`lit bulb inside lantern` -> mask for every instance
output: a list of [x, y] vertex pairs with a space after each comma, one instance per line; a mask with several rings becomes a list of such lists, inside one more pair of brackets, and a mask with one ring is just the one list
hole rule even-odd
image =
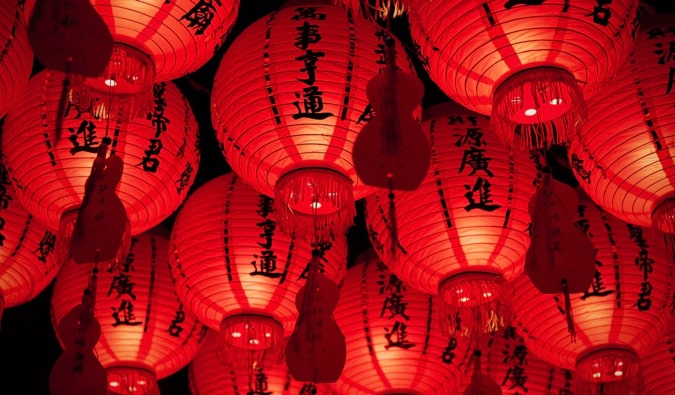
[[460, 302], [465, 303], [469, 301], [469, 298], [467, 297], [462, 297], [458, 300], [460, 300]]
[[118, 381], [110, 381], [109, 384], [109, 386], [115, 388], [119, 387], [119, 385], [120, 385]]
[[598, 378], [602, 377], [601, 376], [601, 373], [597, 372], [596, 372], [592, 374], [592, 377], [597, 379]]
[[270, 338], [272, 335], [271, 333], [267, 332], [266, 331], [265, 336], [266, 338]]
[[106, 86], [110, 87], [114, 87], [118, 84], [117, 83], [114, 79], [106, 79], [104, 82]]
[[533, 116], [537, 114], [537, 110], [533, 108], [530, 108], [526, 110], [525, 109], [524, 114], [527, 116]]
[[250, 338], [249, 343], [253, 345], [258, 345], [260, 343], [259, 340], [255, 339], [251, 339]]
[[623, 371], [618, 370], [614, 372], [614, 374], [616, 377], [620, 377], [623, 376]]
[[483, 295], [484, 298], [488, 298], [492, 296], [492, 293], [490, 292], [484, 292]]
[[242, 334], [241, 332], [233, 332], [232, 331], [231, 336], [235, 338], [239, 338], [243, 335]]
[[311, 208], [313, 209], [317, 209], [317, 210], [321, 208], [322, 206], [320, 202], [312, 202], [310, 205]]
[[555, 99], [551, 99], [549, 103], [552, 105], [558, 105], [562, 104], [563, 100], [560, 98], [553, 98]]

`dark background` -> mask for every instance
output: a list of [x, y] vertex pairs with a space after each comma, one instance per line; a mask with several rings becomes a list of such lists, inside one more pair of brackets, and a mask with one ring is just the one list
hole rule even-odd
[[[52, 287], [48, 287], [34, 300], [25, 304], [5, 310], [0, 331], [0, 395], [40, 394], [49, 395], [48, 383], [50, 370], [61, 352], [50, 322], [49, 303]], [[218, 147], [211, 124], [209, 94], [215, 72], [223, 53], [235, 37], [248, 25], [283, 4], [284, 0], [241, 0], [239, 17], [226, 43], [210, 61], [196, 72], [175, 81], [189, 100], [200, 126], [202, 158], [193, 189], [216, 176], [230, 171]], [[369, 246], [360, 202], [357, 202], [356, 226], [350, 231], [349, 238], [350, 242], [349, 263], [353, 261], [354, 256]], [[188, 395], [187, 367], [179, 372], [159, 382], [162, 395]], [[552, 150], [550, 155], [554, 156], [549, 163], [559, 163], [554, 169], [554, 177], [571, 183], [575, 180], [565, 166], [566, 158], [562, 150]], [[425, 106], [448, 100], [428, 78], [420, 67], [417, 73], [426, 84]], [[648, 0], [647, 4], [660, 13], [675, 13], [675, 2], [671, 0]], [[400, 19], [391, 26], [397, 36], [405, 43], [411, 44], [404, 19]], [[173, 216], [163, 223], [169, 228], [173, 221]], [[35, 71], [41, 67], [36, 63]]]

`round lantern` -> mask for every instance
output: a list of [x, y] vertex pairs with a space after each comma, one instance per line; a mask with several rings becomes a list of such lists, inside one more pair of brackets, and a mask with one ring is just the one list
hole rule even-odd
[[0, 119], [16, 104], [16, 97], [20, 96], [28, 83], [33, 63], [33, 53], [28, 39], [26, 26], [23, 14], [22, 1], [18, 0], [5, 1], [0, 8], [0, 84], [3, 88], [3, 94], [0, 98]]
[[335, 313], [335, 319], [345, 335], [347, 343], [347, 361], [340, 379], [335, 384], [335, 391], [341, 395], [421, 394], [440, 395], [454, 393], [462, 378], [458, 366], [469, 344], [442, 330], [438, 298], [409, 288], [406, 283], [390, 272], [374, 251], [368, 250], [357, 257], [356, 264], [348, 270], [341, 291], [341, 298]]
[[604, 394], [640, 394], [641, 378], [639, 359], [663, 334], [667, 312], [666, 307], [671, 297], [670, 262], [662, 258], [653, 247], [654, 239], [648, 230], [617, 220], [587, 198], [582, 198], [578, 207], [575, 225], [587, 234], [597, 248], [595, 276], [587, 292], [571, 295], [571, 309], [574, 313], [575, 339], [571, 338], [562, 303], [562, 295], [541, 295], [526, 276], [519, 277], [513, 284], [518, 291], [512, 301], [514, 321], [523, 334], [527, 348], [539, 358], [565, 369], [575, 369], [577, 383], [590, 394], [600, 394], [589, 389], [604, 387]]
[[427, 175], [417, 190], [410, 192], [397, 192], [395, 199], [398, 230], [398, 249], [392, 253], [386, 246], [390, 245], [389, 224], [385, 215], [388, 202], [386, 191], [381, 191], [366, 198], [367, 220], [371, 241], [390, 269], [412, 288], [431, 294], [441, 294], [451, 311], [472, 311], [463, 315], [463, 322], [470, 328], [477, 324], [489, 324], [490, 331], [498, 321], [500, 304], [507, 295], [504, 285], [523, 271], [525, 255], [529, 245], [528, 227], [529, 221], [528, 202], [535, 189], [536, 168], [525, 153], [506, 149], [489, 131], [488, 118], [451, 104], [441, 104], [428, 111], [422, 125], [431, 145], [432, 159]]
[[199, 188], [188, 198], [176, 217], [170, 241], [170, 263], [178, 294], [188, 310], [193, 312], [201, 322], [219, 332], [222, 345], [229, 349], [248, 349], [255, 350], [278, 349], [284, 338], [292, 333], [298, 316], [296, 296], [306, 279], [313, 250], [318, 254], [324, 273], [339, 284], [345, 272], [347, 248], [345, 237], [313, 245], [279, 232], [272, 199], [257, 192], [232, 173], [214, 178]]
[[675, 127], [675, 110], [673, 106], [671, 90], [675, 81], [675, 60], [671, 57], [669, 49], [675, 39], [675, 18], [662, 19], [650, 14], [640, 29], [634, 51], [612, 82], [589, 102], [589, 119], [582, 133], [573, 140], [568, 151], [570, 163], [580, 184], [593, 200], [619, 219], [642, 226], [652, 226], [660, 232], [675, 233], [675, 166], [672, 161], [675, 156]]
[[138, 234], [158, 224], [174, 212], [187, 196], [199, 164], [198, 137], [198, 126], [188, 102], [172, 82], [156, 84], [153, 89], [155, 107], [143, 117], [127, 122], [102, 120], [87, 112], [70, 105], [65, 110], [62, 130], [58, 135], [55, 129], [62, 74], [43, 70], [33, 77], [24, 96], [18, 101], [16, 109], [7, 115], [2, 135], [2, 142], [7, 164], [20, 200], [27, 210], [54, 232], [62, 226], [65, 232], [76, 217], [85, 192], [85, 183], [90, 174], [96, 153], [106, 137], [112, 140], [108, 150], [120, 157], [124, 163], [123, 174], [116, 191], [126, 210], [131, 234]]
[[196, 70], [213, 57], [215, 51], [222, 45], [237, 17], [240, 0], [175, 0], [169, 1], [147, 0], [90, 0], [95, 10], [105, 22], [113, 38], [114, 44], [112, 55], [105, 71], [97, 78], [88, 78], [74, 83], [73, 99], [79, 106], [92, 107], [95, 113], [105, 118], [144, 116], [149, 104], [146, 99], [151, 96], [153, 83], [172, 80]]
[[[558, 368], [539, 359], [530, 353], [525, 344], [523, 339], [511, 325], [498, 332], [481, 335], [478, 339], [477, 347], [481, 352], [481, 363], [484, 374], [492, 378], [499, 384], [504, 395], [533, 394], [551, 395], [556, 394], [572, 394], [574, 390], [573, 373], [569, 370]], [[464, 355], [462, 359], [463, 387], [470, 384], [473, 371], [474, 355]]]
[[214, 331], [209, 331], [202, 346], [190, 365], [188, 372], [189, 386], [192, 395], [229, 395], [252, 394], [281, 395], [332, 395], [327, 385], [317, 385], [310, 383], [302, 383], [293, 379], [287, 367], [282, 363], [275, 361], [268, 363], [261, 367], [245, 367], [223, 366], [219, 362], [218, 334]]
[[31, 301], [49, 285], [59, 270], [62, 262], [55, 252], [56, 236], [35, 220], [33, 216], [26, 211], [16, 197], [8, 172], [4, 165], [0, 163], [0, 318], [3, 308], [13, 307]]
[[432, 79], [444, 93], [463, 106], [482, 114], [490, 114], [496, 131], [505, 141], [512, 142], [516, 126], [529, 147], [541, 147], [565, 142], [576, 133], [586, 114], [584, 96], [590, 96], [612, 77], [631, 49], [637, 28], [636, 18], [637, 0], [598, 1], [594, 0], [560, 1], [489, 0], [481, 2], [409, 0], [409, 15], [411, 34], [417, 44], [423, 64]]
[[[178, 299], [167, 263], [168, 239], [158, 228], [134, 237], [126, 260], [118, 270], [109, 271], [102, 267], [98, 274], [95, 296], [94, 314], [101, 327], [101, 336], [94, 349], [99, 361], [108, 371], [108, 393], [121, 395], [158, 394], [157, 380], [167, 377], [186, 366], [197, 353], [207, 328], [199, 323]], [[57, 323], [81, 301], [83, 289], [87, 286], [94, 264], [77, 264], [69, 260], [57, 276], [51, 302], [53, 323]], [[56, 333], [59, 338], [65, 335]]]
[[664, 337], [660, 338], [658, 342], [641, 360], [644, 373], [644, 390], [646, 395], [650, 395], [665, 394], [671, 392], [675, 387], [675, 348], [673, 342], [675, 339], [675, 321], [671, 320], [668, 333]]
[[[326, 0], [307, 1], [295, 0], [251, 25], [236, 38], [223, 57], [215, 77], [212, 98], [212, 120], [226, 159], [234, 171], [261, 193], [274, 197], [277, 205], [277, 220], [285, 231], [313, 240], [331, 234], [342, 236], [353, 222], [354, 202], [373, 191], [358, 178], [352, 162], [352, 146], [361, 128], [374, 114], [365, 92], [367, 84], [384, 66], [385, 41], [390, 37], [378, 25], [352, 14]], [[415, 73], [399, 44], [396, 63], [404, 72]]]

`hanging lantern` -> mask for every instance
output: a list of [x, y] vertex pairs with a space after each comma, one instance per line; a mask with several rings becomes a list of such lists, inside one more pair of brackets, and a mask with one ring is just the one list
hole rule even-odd
[[[215, 178], [200, 187], [188, 198], [176, 217], [170, 243], [170, 262], [178, 293], [186, 308], [193, 312], [201, 322], [219, 332], [221, 344], [234, 356], [231, 350], [278, 350], [284, 340], [293, 330], [297, 320], [296, 295], [305, 282], [313, 252], [318, 254], [323, 272], [338, 284], [345, 273], [347, 247], [345, 237], [313, 245], [279, 232], [272, 199], [257, 192], [232, 173]], [[228, 358], [227, 352], [222, 352]]]
[[659, 339], [657, 344], [647, 353], [643, 357], [641, 360], [642, 367], [644, 372], [644, 393], [649, 395], [664, 394], [669, 393], [675, 386], [675, 347], [672, 345], [675, 338], [675, 322], [671, 319], [668, 333], [663, 337]]
[[3, 94], [0, 98], [0, 118], [6, 115], [16, 104], [16, 98], [20, 96], [28, 83], [32, 69], [33, 61], [33, 53], [28, 39], [22, 2], [21, 0], [5, 1], [0, 8], [0, 47], [2, 51], [0, 55], [0, 84], [3, 88]]
[[525, 153], [508, 151], [488, 130], [488, 118], [468, 111], [456, 105], [443, 104], [428, 110], [422, 125], [431, 145], [431, 165], [425, 179], [416, 191], [399, 191], [395, 198], [399, 239], [396, 254], [388, 250], [390, 224], [385, 217], [387, 197], [383, 191], [366, 198], [366, 218], [371, 241], [390, 269], [412, 288], [431, 294], [440, 294], [450, 312], [462, 312], [462, 321], [468, 330], [480, 325], [484, 329], [494, 330], [500, 323], [502, 303], [509, 293], [505, 283], [522, 273], [529, 240], [527, 231], [530, 220], [528, 212], [528, 201], [535, 189], [536, 168]]
[[2, 135], [5, 159], [19, 198], [28, 211], [52, 231], [60, 230], [61, 240], [68, 240], [84, 196], [86, 181], [90, 174], [97, 152], [102, 144], [109, 141], [109, 152], [120, 157], [124, 164], [124, 171], [116, 192], [124, 205], [129, 222], [129, 234], [136, 235], [158, 224], [172, 214], [184, 200], [194, 180], [194, 174], [199, 166], [198, 127], [188, 102], [173, 83], [157, 83], [153, 89], [155, 107], [143, 117], [127, 122], [98, 119], [89, 112], [79, 110], [71, 105], [65, 109], [62, 134], [57, 140], [54, 126], [61, 87], [62, 74], [43, 70], [33, 77], [25, 94], [18, 102], [16, 108], [6, 118]]
[[[483, 374], [493, 379], [500, 386], [503, 395], [534, 394], [574, 394], [574, 383], [572, 371], [556, 367], [539, 359], [528, 350], [523, 339], [511, 325], [498, 332], [489, 334], [484, 334], [478, 337], [477, 349], [480, 350]], [[466, 355], [462, 358], [463, 387], [468, 386], [471, 381], [475, 356]]]
[[[368, 81], [384, 68], [385, 41], [390, 37], [377, 25], [330, 4], [329, 0], [304, 1], [296, 0], [288, 3], [282, 8], [253, 23], [236, 38], [223, 57], [215, 77], [212, 99], [212, 120], [225, 156], [233, 170], [260, 192], [275, 198], [277, 220], [284, 231], [309, 239], [326, 238], [331, 234], [342, 237], [355, 216], [354, 201], [372, 192], [358, 177], [352, 163], [352, 146], [361, 128], [373, 115], [365, 93]], [[397, 65], [405, 72], [415, 73], [403, 51], [398, 51]]]
[[62, 261], [55, 251], [56, 241], [56, 235], [45, 228], [39, 223], [23, 207], [17, 198], [11, 183], [10, 176], [4, 165], [0, 162], [0, 319], [4, 308], [9, 308], [31, 301], [49, 285], [60, 269]]
[[638, 0], [617, 0], [611, 1], [581, 0], [573, 3], [563, 2], [508, 0], [490, 0], [481, 2], [409, 0], [408, 9], [412, 39], [419, 45], [419, 55], [432, 80], [453, 100], [473, 111], [491, 115], [494, 130], [507, 142], [512, 143], [516, 127], [527, 146], [533, 148], [566, 143], [579, 129], [586, 116], [584, 96], [589, 97], [611, 78], [631, 50], [637, 28], [636, 15]]
[[653, 238], [648, 230], [618, 221], [584, 196], [580, 201], [575, 222], [591, 239], [597, 249], [595, 274], [592, 284], [585, 293], [571, 295], [576, 341], [570, 339], [560, 295], [541, 295], [525, 275], [514, 281], [514, 288], [518, 290], [512, 301], [514, 321], [524, 337], [526, 346], [534, 355], [561, 368], [574, 369], [579, 391], [583, 394], [626, 395], [641, 394], [641, 373], [638, 359], [665, 333], [666, 307], [671, 298], [670, 262], [659, 255], [653, 247]]
[[236, 19], [239, 7], [239, 0], [206, 1], [202, 0], [174, 0], [169, 2], [153, 0], [89, 0], [97, 13], [103, 18], [114, 40], [113, 52], [106, 70], [97, 78], [74, 79], [72, 97], [77, 106], [91, 109], [97, 116], [105, 118], [124, 119], [144, 116], [152, 107], [152, 89], [154, 83], [172, 80], [197, 70], [209, 60], [223, 43]]
[[251, 394], [282, 395], [333, 395], [328, 385], [317, 385], [310, 383], [302, 383], [294, 380], [286, 367], [282, 363], [268, 362], [263, 366], [236, 367], [232, 366], [222, 366], [219, 362], [218, 334], [214, 331], [208, 331], [203, 345], [189, 366], [188, 375], [190, 391], [192, 395], [228, 395]]
[[593, 200], [619, 219], [641, 226], [652, 226], [656, 232], [667, 235], [671, 246], [675, 231], [675, 168], [672, 163], [675, 156], [674, 133], [672, 125], [675, 119], [671, 89], [675, 80], [675, 61], [670, 54], [669, 49], [675, 40], [675, 17], [661, 18], [649, 14], [641, 26], [634, 50], [615, 78], [590, 102], [588, 123], [584, 126], [584, 132], [572, 141], [568, 151], [570, 163], [580, 184]]
[[451, 393], [459, 385], [461, 378], [458, 365], [468, 346], [467, 342], [445, 332], [441, 328], [439, 305], [437, 298], [410, 288], [395, 275], [391, 273], [372, 250], [368, 250], [357, 257], [355, 265], [348, 270], [341, 291], [341, 298], [335, 313], [336, 320], [347, 338], [347, 361], [342, 375], [335, 385], [336, 392], [341, 395], [392, 394], [396, 393], [405, 394], [443, 395]]
[[[192, 359], [198, 350], [206, 330], [178, 299], [167, 263], [168, 239], [161, 230], [155, 229], [133, 238], [129, 254], [118, 271], [100, 269], [95, 294], [94, 314], [101, 327], [101, 336], [94, 349], [99, 361], [107, 370], [109, 395], [159, 394], [156, 380], [169, 376], [186, 366]], [[81, 296], [94, 265], [68, 262], [56, 278], [51, 305], [54, 324], [60, 322], [64, 315], [80, 303]], [[58, 337], [62, 340], [63, 335], [57, 333]]]

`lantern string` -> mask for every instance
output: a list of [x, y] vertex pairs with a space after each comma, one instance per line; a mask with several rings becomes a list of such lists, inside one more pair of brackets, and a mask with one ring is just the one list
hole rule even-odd
[[561, 283], [563, 291], [565, 307], [565, 314], [568, 330], [570, 334], [571, 340], [574, 343], [576, 343], [576, 335], [574, 323], [573, 319], [571, 299], [567, 280], [562, 278]]

